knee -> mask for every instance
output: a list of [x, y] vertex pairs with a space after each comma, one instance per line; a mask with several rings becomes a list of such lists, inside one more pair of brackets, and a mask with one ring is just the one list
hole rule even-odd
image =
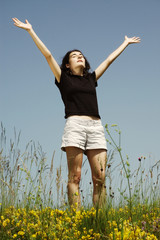
[[93, 182], [94, 186], [99, 186], [97, 187], [102, 186], [105, 184], [105, 173], [104, 173], [100, 171], [98, 172], [97, 173], [97, 174], [93, 176], [92, 177]]
[[70, 183], [79, 184], [81, 179], [81, 171], [77, 171], [76, 173], [72, 174], [69, 175], [68, 179], [68, 183]]

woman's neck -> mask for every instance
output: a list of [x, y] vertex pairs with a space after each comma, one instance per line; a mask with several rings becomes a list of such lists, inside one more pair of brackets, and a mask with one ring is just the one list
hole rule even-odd
[[71, 74], [76, 75], [83, 76], [83, 69], [75, 69], [70, 71], [73, 73]]

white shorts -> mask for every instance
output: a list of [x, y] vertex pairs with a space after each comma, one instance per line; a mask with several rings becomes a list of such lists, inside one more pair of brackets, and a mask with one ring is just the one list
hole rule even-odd
[[103, 149], [107, 150], [107, 145], [105, 137], [104, 128], [102, 125], [101, 120], [95, 120], [81, 119], [77, 117], [71, 117], [67, 118], [62, 139], [62, 143], [61, 148], [64, 152], [66, 147], [72, 146], [80, 148], [85, 151], [91, 149]]

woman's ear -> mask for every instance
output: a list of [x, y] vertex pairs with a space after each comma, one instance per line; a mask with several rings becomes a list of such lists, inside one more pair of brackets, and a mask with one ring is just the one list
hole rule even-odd
[[71, 66], [68, 64], [66, 64], [66, 68], [69, 68]]

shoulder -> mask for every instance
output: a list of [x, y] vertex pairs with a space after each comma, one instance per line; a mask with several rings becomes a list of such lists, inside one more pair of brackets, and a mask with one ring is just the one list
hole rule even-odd
[[60, 79], [59, 83], [55, 77], [55, 83], [59, 88], [65, 83], [63, 82], [67, 82], [64, 80], [70, 79], [70, 76], [66, 71], [62, 70], [61, 73]]
[[86, 78], [90, 79], [90, 81], [94, 82], [96, 87], [97, 85], [96, 75], [95, 71], [92, 72], [87, 74]]

